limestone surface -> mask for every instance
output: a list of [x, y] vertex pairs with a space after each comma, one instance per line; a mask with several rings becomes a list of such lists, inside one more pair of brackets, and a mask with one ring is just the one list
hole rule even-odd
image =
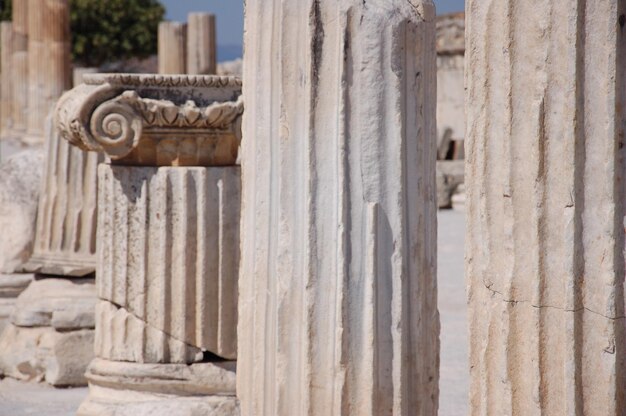
[[624, 328], [624, 129], [626, 125], [626, 31], [625, 26], [626, 1], [573, 2], [569, 0], [520, 1], [470, 0], [467, 4], [467, 127], [468, 141], [466, 194], [467, 223], [466, 274], [469, 285], [471, 400], [471, 415], [623, 415], [626, 408], [626, 335]]
[[376, 0], [323, 0], [307, 2], [287, 2], [279, 0], [247, 0], [245, 17], [244, 94], [245, 106], [242, 149], [242, 263], [239, 283], [238, 390], [242, 415], [327, 415], [437, 415], [438, 390], [439, 324], [436, 302], [436, 107], [435, 9], [432, 1]]

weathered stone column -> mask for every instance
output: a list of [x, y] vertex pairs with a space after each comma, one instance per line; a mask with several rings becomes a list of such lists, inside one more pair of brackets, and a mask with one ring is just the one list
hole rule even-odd
[[0, 139], [10, 137], [13, 116], [12, 111], [13, 82], [12, 67], [12, 61], [14, 44], [13, 35], [13, 26], [11, 22], [0, 22], [0, 63], [1, 67], [0, 86]]
[[69, 10], [69, 0], [29, 0], [29, 36], [28, 45], [29, 67], [29, 81], [27, 141], [32, 142], [43, 142], [45, 119], [62, 93], [70, 87], [71, 83]]
[[238, 392], [242, 415], [327, 415], [436, 415], [438, 399], [438, 347], [439, 322], [436, 301], [436, 208], [435, 193], [436, 127], [435, 11], [432, 1], [369, 0], [366, 4], [360, 0], [288, 2], [277, 0], [248, 0], [245, 19], [244, 94], [246, 105], [242, 151], [242, 264], [239, 289], [239, 314]]
[[187, 35], [188, 39], [187, 56], [187, 73], [192, 74], [215, 74], [217, 69], [216, 29], [216, 22], [215, 15], [207, 13], [190, 13], [188, 17], [188, 30]]
[[45, 10], [46, 0], [22, 0], [28, 2], [28, 26], [29, 30], [28, 45], [28, 106], [26, 124], [26, 140], [31, 143], [43, 143], [43, 124], [49, 112], [50, 111], [46, 111], [45, 96], [45, 71], [47, 70], [46, 47], [44, 40], [44, 27], [46, 23], [47, 17]]
[[623, 415], [626, 408], [626, 342], [624, 322], [624, 128], [626, 119], [625, 2], [605, 0], [593, 1], [549, 0], [526, 2], [492, 0], [470, 0], [467, 4], [467, 141], [467, 209], [466, 270], [469, 286], [471, 345], [471, 415]]
[[160, 22], [158, 32], [158, 69], [160, 74], [182, 74], [186, 73], [187, 54], [187, 24], [178, 22]]
[[44, 72], [45, 76], [45, 86], [46, 114], [50, 113], [61, 95], [72, 87], [73, 75], [71, 59], [70, 3], [69, 0], [46, 0], [46, 12], [47, 16], [44, 31], [44, 37], [46, 49], [47, 63], [47, 70]]
[[136, 75], [93, 75], [85, 77], [86, 82], [61, 99], [58, 109], [61, 129], [68, 140], [84, 149], [105, 152], [111, 161], [99, 167], [98, 236], [98, 305], [96, 309], [96, 359], [89, 368], [90, 395], [79, 411], [80, 415], [116, 414], [121, 416], [141, 414], [164, 415], [236, 415], [235, 379], [237, 300], [237, 282], [239, 261], [240, 171], [236, 165], [240, 136], [238, 121], [243, 110], [240, 81], [234, 78]]
[[28, 107], [28, 97], [29, 93], [28, 84], [28, 20], [28, 6], [29, 0], [14, 1], [12, 5], [13, 40], [14, 44], [12, 62], [12, 74], [13, 96], [12, 100], [13, 132], [13, 136], [23, 136], [26, 131]]

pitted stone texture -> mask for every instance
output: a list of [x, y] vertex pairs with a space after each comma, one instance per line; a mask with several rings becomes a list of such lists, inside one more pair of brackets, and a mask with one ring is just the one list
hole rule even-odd
[[[112, 306], [103, 305], [99, 311], [97, 329], [102, 348], [98, 355], [104, 358], [143, 362], [193, 362], [200, 348], [223, 358], [236, 359], [237, 287], [239, 259], [240, 167], [157, 168], [102, 165], [99, 169], [99, 207], [98, 240], [100, 245], [98, 267], [98, 297], [124, 309], [118, 312], [110, 310]], [[150, 331], [144, 334], [143, 325]], [[119, 315], [130, 314], [127, 318]]]
[[28, 260], [32, 253], [35, 236], [35, 223], [37, 211], [37, 205], [43, 169], [43, 150], [34, 150], [23, 151], [9, 158], [0, 165], [0, 273], [12, 273], [23, 270], [24, 263]]
[[18, 297], [11, 320], [14, 325], [24, 327], [43, 327], [50, 326], [60, 330], [73, 330], [85, 328], [94, 328], [95, 316], [96, 293], [94, 279], [79, 279], [43, 278], [35, 281]]
[[436, 302], [436, 90], [435, 11], [432, 1], [380, 0], [320, 0], [316, 1], [250, 0], [246, 1], [244, 72], [244, 130], [242, 146], [242, 262], [239, 283], [239, 339], [237, 389], [242, 415], [294, 416], [436, 415], [438, 399], [439, 321]]
[[466, 272], [469, 285], [471, 404], [471, 415], [623, 415], [626, 408], [626, 343], [624, 295], [624, 224], [625, 180], [624, 129], [626, 125], [626, 2], [553, 0], [533, 1], [471, 0], [467, 2], [467, 128], [468, 138], [466, 191], [467, 195]]
[[0, 336], [0, 374], [25, 381], [44, 381], [55, 386], [81, 386], [86, 384], [85, 371], [94, 354], [93, 350], [94, 330], [59, 332], [50, 327], [34, 328], [21, 328], [10, 324]]

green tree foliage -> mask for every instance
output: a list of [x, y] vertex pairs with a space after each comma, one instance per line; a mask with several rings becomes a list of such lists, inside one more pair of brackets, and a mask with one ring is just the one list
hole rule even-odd
[[12, 16], [11, 0], [0, 0], [0, 21], [10, 21]]
[[72, 47], [73, 57], [75, 61], [87, 66], [98, 66], [111, 61], [122, 60], [134, 57], [144, 58], [157, 52], [158, 24], [163, 18], [165, 10], [158, 0], [71, 0], [71, 25], [73, 38]]
[[[70, 0], [72, 40], [72, 53], [74, 61], [85, 66], [99, 66], [108, 62], [123, 60], [134, 57], [144, 58], [157, 52], [158, 24], [163, 18], [165, 10], [159, 0]], [[11, 10], [11, 0], [0, 0], [0, 20], [10, 20]]]

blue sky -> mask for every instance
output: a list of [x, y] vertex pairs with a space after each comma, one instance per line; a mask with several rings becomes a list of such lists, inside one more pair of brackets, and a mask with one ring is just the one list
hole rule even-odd
[[[167, 10], [167, 19], [178, 21], [187, 21], [186, 17], [189, 12], [196, 11], [205, 11], [213, 13], [217, 15], [218, 35], [218, 45], [220, 45], [220, 50], [218, 50], [219, 60], [232, 59], [231, 55], [236, 54], [241, 48], [243, 32], [243, 0], [161, 0]], [[439, 13], [445, 13], [463, 10], [464, 4], [464, 0], [434, 0]]]

